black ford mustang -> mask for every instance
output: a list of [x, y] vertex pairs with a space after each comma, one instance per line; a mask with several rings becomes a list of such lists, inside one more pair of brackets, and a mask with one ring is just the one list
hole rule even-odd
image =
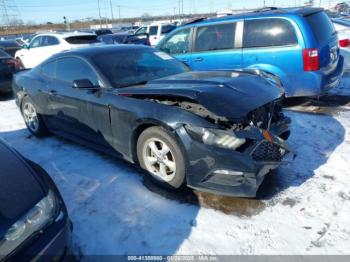
[[234, 72], [192, 72], [184, 65], [166, 54], [144, 46], [127, 46], [121, 45], [93, 47], [60, 53], [50, 58], [32, 70], [18, 74], [15, 78], [13, 85], [17, 103], [20, 108], [29, 131], [38, 136], [42, 136], [50, 132], [139, 164], [155, 181], [172, 188], [179, 188], [186, 184], [193, 188], [229, 195], [253, 197], [266, 174], [286, 160], [291, 154], [285, 141], [289, 135], [289, 119], [282, 114], [279, 102], [283, 94], [277, 80], [263, 73], [250, 71]]

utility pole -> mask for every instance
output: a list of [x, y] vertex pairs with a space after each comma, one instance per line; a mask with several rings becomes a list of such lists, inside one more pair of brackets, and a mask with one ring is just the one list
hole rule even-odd
[[184, 5], [183, 0], [181, 0], [182, 8], [182, 17], [184, 14]]
[[119, 15], [119, 21], [121, 18], [121, 7], [122, 6], [118, 5]]
[[104, 4], [105, 14], [105, 23], [107, 29], [108, 26], [108, 20], [107, 9], [106, 0], [104, 0]]
[[22, 23], [21, 17], [19, 11], [15, 2], [15, 0], [0, 0], [0, 25], [3, 24], [7, 26], [16, 25], [18, 25]]
[[110, 8], [111, 12], [112, 24], [114, 19], [113, 9], [112, 0], [110, 0]]
[[97, 0], [98, 4], [99, 19], [100, 27], [101, 29], [102, 27], [102, 22], [101, 13], [100, 4], [100, 0]]

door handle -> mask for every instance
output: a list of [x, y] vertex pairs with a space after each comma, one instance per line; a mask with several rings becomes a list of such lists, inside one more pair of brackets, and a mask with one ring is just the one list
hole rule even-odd
[[202, 62], [203, 60], [203, 58], [202, 57], [198, 57], [194, 59], [194, 62]]

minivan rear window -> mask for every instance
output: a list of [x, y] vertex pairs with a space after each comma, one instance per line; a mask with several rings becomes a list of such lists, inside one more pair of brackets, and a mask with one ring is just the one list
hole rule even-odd
[[65, 38], [66, 41], [71, 44], [86, 44], [95, 43], [99, 42], [96, 35], [82, 35], [80, 36], [74, 36]]
[[243, 47], [246, 48], [260, 47], [283, 46], [295, 45], [299, 43], [298, 42], [296, 34], [293, 25], [288, 21], [284, 19], [273, 18], [271, 19], [264, 19], [248, 20], [244, 22], [244, 30]]
[[313, 31], [317, 41], [320, 43], [323, 43], [330, 39], [336, 32], [334, 27], [330, 19], [326, 13], [324, 12], [319, 12], [305, 17], [312, 30]]

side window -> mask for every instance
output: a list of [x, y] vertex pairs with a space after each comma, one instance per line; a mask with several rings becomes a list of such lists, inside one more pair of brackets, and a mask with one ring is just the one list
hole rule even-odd
[[195, 45], [194, 50], [195, 52], [210, 51], [218, 50], [233, 49], [235, 40], [236, 23], [226, 23], [224, 24], [212, 25], [208, 26], [198, 27], [195, 40]]
[[52, 61], [52, 62], [47, 63], [43, 65], [42, 65], [41, 69], [41, 73], [45, 76], [47, 77], [54, 78], [55, 76], [56, 65], [56, 61]]
[[41, 45], [42, 39], [43, 37], [41, 36], [39, 36], [35, 38], [31, 41], [30, 46], [30, 48], [34, 48], [42, 46]]
[[161, 28], [161, 35], [167, 34], [176, 28], [176, 26], [174, 25], [163, 25]]
[[88, 64], [84, 61], [78, 58], [73, 57], [69, 57], [65, 58], [62, 58], [56, 61], [56, 79], [63, 81], [72, 83], [75, 80], [85, 79], [89, 79], [95, 86], [99, 85], [99, 83], [98, 78], [96, 74]]
[[244, 22], [244, 29], [243, 46], [244, 48], [257, 47], [282, 46], [293, 45], [299, 44], [297, 38], [293, 25], [288, 21], [284, 19], [259, 19], [255, 20], [249, 20]]
[[141, 28], [138, 30], [137, 30], [135, 34], [143, 34], [147, 33], [147, 27], [143, 27]]
[[47, 36], [46, 39], [46, 45], [48, 46], [57, 45], [59, 44], [59, 40], [55, 37], [51, 36]]
[[150, 26], [149, 35], [152, 36], [159, 34], [158, 33], [158, 26]]
[[164, 42], [160, 48], [161, 50], [170, 54], [184, 54], [189, 53], [190, 47], [190, 38], [191, 30], [192, 29], [188, 28], [187, 29], [181, 30], [177, 32], [174, 34]]

